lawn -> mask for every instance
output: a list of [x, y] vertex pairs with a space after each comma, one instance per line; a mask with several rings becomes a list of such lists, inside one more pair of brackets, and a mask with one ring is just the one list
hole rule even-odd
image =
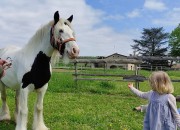
[[[52, 130], [141, 130], [142, 128], [144, 113], [136, 112], [131, 109], [136, 106], [147, 103], [147, 101], [139, 98], [134, 95], [130, 91], [127, 87], [127, 82], [112, 82], [90, 81], [78, 81], [78, 85], [76, 87], [72, 76], [72, 72], [53, 72], [52, 78], [49, 83], [49, 87], [45, 96], [44, 103], [44, 119], [47, 126]], [[0, 122], [0, 130], [15, 130], [14, 115], [13, 116], [14, 108], [14, 91], [8, 89], [8, 103], [10, 108], [12, 119], [11, 121], [6, 121]], [[32, 124], [33, 110], [36, 94], [32, 92], [29, 96], [28, 109], [29, 107], [28, 124], [28, 130], [31, 130]], [[179, 79], [180, 75], [178, 71], [170, 71], [169, 74], [173, 79]], [[150, 90], [147, 82], [140, 83], [141, 91], [146, 91]], [[174, 95], [180, 95], [180, 83], [174, 83], [175, 91]], [[123, 70], [112, 70], [107, 73], [116, 73], [118, 72], [123, 73], [127, 73]], [[149, 75], [149, 72], [143, 71], [140, 73], [144, 75]], [[93, 70], [89, 70], [90, 73]], [[178, 102], [178, 108], [180, 105]], [[128, 73], [133, 73], [129, 71]]]

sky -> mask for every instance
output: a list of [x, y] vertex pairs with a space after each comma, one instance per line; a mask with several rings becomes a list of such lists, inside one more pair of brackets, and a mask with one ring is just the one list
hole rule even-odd
[[61, 18], [67, 18], [73, 14], [74, 18], [72, 24], [76, 34], [77, 43], [80, 49], [80, 56], [108, 56], [114, 53], [116, 53], [128, 56], [129, 54], [133, 54], [133, 51], [130, 45], [134, 45], [133, 39], [140, 39], [143, 28], [162, 27], [164, 28], [164, 32], [170, 33], [177, 27], [180, 22], [180, 0], [31, 0], [27, 1], [23, 0], [0, 0], [0, 49], [11, 45], [16, 46], [22, 47], [27, 44], [29, 40], [39, 28], [46, 24], [53, 19], [54, 12], [58, 10]]

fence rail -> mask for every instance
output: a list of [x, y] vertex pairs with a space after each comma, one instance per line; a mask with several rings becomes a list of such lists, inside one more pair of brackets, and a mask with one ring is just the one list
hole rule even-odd
[[79, 63], [109, 63], [124, 64], [128, 63], [133, 64], [141, 64], [142, 62], [142, 60], [138, 60], [129, 58], [130, 59], [111, 59], [113, 60], [107, 59], [109, 60], [105, 59], [76, 59], [71, 61], [71, 63], [76, 63], [74, 64]]

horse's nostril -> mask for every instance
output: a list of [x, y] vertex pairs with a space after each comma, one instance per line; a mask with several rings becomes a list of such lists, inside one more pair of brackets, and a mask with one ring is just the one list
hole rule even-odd
[[77, 53], [76, 52], [76, 49], [74, 47], [73, 49], [73, 54]]

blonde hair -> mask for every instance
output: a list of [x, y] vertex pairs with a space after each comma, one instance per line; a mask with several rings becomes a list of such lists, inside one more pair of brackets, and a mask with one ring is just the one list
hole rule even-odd
[[162, 71], [158, 71], [154, 72], [150, 75], [149, 80], [150, 86], [153, 88], [151, 89], [159, 93], [160, 94], [167, 94], [172, 93], [174, 92], [174, 88], [172, 84], [171, 80], [167, 73]]

